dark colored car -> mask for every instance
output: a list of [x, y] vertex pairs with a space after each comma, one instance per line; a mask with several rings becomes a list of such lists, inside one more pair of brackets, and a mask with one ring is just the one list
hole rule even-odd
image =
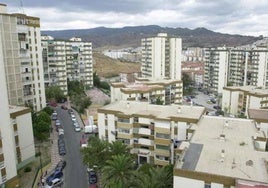
[[94, 170], [90, 170], [89, 172], [88, 170], [88, 174], [89, 184], [96, 184], [97, 182], [97, 175], [95, 171]]
[[215, 109], [218, 110], [222, 109], [221, 108], [221, 107], [217, 105], [212, 107]]
[[66, 161], [64, 160], [60, 160], [55, 168], [55, 171], [61, 171], [65, 168], [66, 164]]
[[73, 110], [72, 109], [68, 109], [69, 114], [73, 114]]
[[65, 110], [69, 110], [68, 109], [65, 105], [61, 105], [61, 108]]
[[59, 178], [60, 179], [63, 175], [62, 171], [56, 170], [48, 177], [47, 177], [46, 181], [49, 185], [51, 182], [51, 181], [57, 178]]

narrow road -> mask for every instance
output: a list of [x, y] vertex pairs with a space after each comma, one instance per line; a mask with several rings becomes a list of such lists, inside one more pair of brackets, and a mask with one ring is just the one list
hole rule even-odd
[[63, 187], [66, 188], [87, 188], [88, 186], [86, 168], [82, 162], [82, 156], [80, 152], [80, 138], [82, 137], [81, 132], [75, 132], [74, 129], [70, 116], [67, 110], [62, 110], [64, 109], [57, 108], [58, 117], [60, 120], [64, 128], [64, 136], [66, 147], [66, 154], [64, 157], [67, 163], [66, 167], [64, 171], [64, 183]]

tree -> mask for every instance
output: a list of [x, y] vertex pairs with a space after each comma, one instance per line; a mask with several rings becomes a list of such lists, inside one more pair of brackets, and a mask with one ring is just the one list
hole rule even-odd
[[46, 140], [49, 136], [50, 124], [46, 122], [42, 121], [38, 121], [40, 122], [33, 124], [33, 128], [34, 138], [35, 136], [38, 140], [42, 141]]
[[51, 100], [61, 101], [61, 100], [65, 98], [65, 96], [62, 90], [57, 86], [51, 86], [47, 87], [45, 91], [46, 97], [46, 99]]
[[109, 148], [110, 156], [123, 154], [128, 155], [129, 153], [129, 148], [126, 147], [128, 146], [121, 141], [114, 141], [116, 142], [109, 143]]
[[74, 81], [68, 81], [67, 86], [68, 84], [68, 94], [69, 96], [78, 95], [83, 95], [81, 94], [85, 95], [84, 91], [84, 87], [83, 83], [76, 80]]
[[48, 107], [43, 108], [43, 110], [41, 111], [43, 111], [49, 115], [50, 116], [51, 116], [54, 110], [50, 107], [46, 106]]
[[102, 180], [104, 187], [114, 187], [123, 188], [128, 187], [131, 182], [133, 175], [133, 171], [134, 163], [133, 159], [129, 156], [123, 155], [114, 155], [111, 159], [106, 162], [104, 168], [103, 166], [102, 175]]
[[100, 79], [96, 72], [96, 70], [93, 74], [93, 83], [95, 87], [99, 87], [100, 85]]
[[51, 117], [44, 111], [40, 111], [37, 116], [37, 120], [35, 121], [39, 122], [43, 122], [42, 121], [49, 124], [51, 123]]
[[156, 105], [163, 105], [164, 101], [161, 100], [159, 96], [156, 100]]
[[97, 166], [97, 170], [101, 170], [104, 165], [106, 161], [110, 156], [109, 155], [108, 146], [108, 142], [100, 139], [96, 137], [92, 137], [88, 143], [89, 143], [87, 147], [86, 147], [81, 150], [83, 158], [83, 163], [89, 167], [90, 168], [94, 168], [92, 167]]
[[133, 175], [135, 175], [134, 182], [134, 187], [147, 188], [172, 188], [173, 186], [173, 165], [169, 165], [164, 167], [154, 167], [151, 165], [145, 164]]
[[190, 77], [187, 73], [183, 73], [182, 75], [183, 87], [183, 91], [184, 95], [187, 95], [192, 93], [193, 89], [191, 85], [193, 83]]

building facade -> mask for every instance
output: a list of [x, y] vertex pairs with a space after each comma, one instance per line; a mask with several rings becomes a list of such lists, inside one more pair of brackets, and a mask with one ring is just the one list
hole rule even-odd
[[84, 42], [79, 38], [75, 38], [77, 37], [72, 38], [68, 41], [59, 41], [49, 36], [42, 36], [43, 56], [45, 76], [46, 86], [53, 85], [59, 86], [64, 93], [67, 94], [67, 80], [73, 81], [77, 80], [84, 83], [85, 88], [89, 88], [93, 86], [93, 75], [92, 52], [92, 44], [89, 42]]
[[228, 48], [228, 49], [224, 47], [220, 48], [212, 48], [206, 50], [205, 73], [204, 87], [213, 93], [217, 94], [221, 94], [223, 87], [228, 86], [252, 86], [266, 88], [268, 87], [267, 75], [268, 69], [267, 65], [268, 63], [268, 46], [263, 45], [261, 46], [250, 46], [244, 47]]
[[203, 86], [204, 82], [204, 62], [182, 62], [182, 73], [184, 73], [188, 74], [192, 81], [194, 81], [195, 85], [198, 86]]
[[258, 88], [254, 86], [240, 86], [242, 87], [228, 86], [230, 87], [225, 87], [223, 88], [222, 101], [222, 109], [226, 112], [235, 115], [239, 115], [243, 114], [243, 115], [247, 116], [247, 113], [248, 109], [257, 109], [268, 108], [268, 90], [266, 89]]
[[39, 111], [44, 107], [46, 102], [45, 98], [45, 94], [43, 72], [43, 68], [40, 32], [40, 19], [36, 17], [33, 17], [22, 14], [8, 14], [6, 11], [6, 5], [1, 4], [0, 22], [0, 26], [2, 42], [2, 48], [4, 61], [8, 92], [9, 104], [16, 105], [22, 105], [26, 104], [32, 106], [35, 111]]
[[181, 38], [168, 37], [166, 33], [160, 33], [155, 37], [141, 39], [142, 51], [142, 63], [141, 70], [143, 79], [144, 78], [162, 79], [164, 78], [181, 80], [181, 53], [182, 47]]
[[170, 164], [174, 164], [174, 157], [175, 149], [180, 141], [188, 139], [193, 133], [191, 127], [198, 122], [201, 116], [205, 113], [205, 107], [171, 105], [167, 106], [161, 105], [154, 105], [146, 103], [133, 101], [118, 101], [98, 109], [98, 120], [99, 138], [112, 142], [117, 140], [121, 140], [131, 148], [131, 152], [137, 154], [139, 164], [147, 163], [151, 163], [156, 165], [163, 166]]
[[[10, 92], [8, 89], [8, 83], [12, 83], [7, 81], [6, 63], [7, 57], [10, 57], [4, 55], [8, 50], [3, 50], [3, 47], [8, 44], [3, 44], [6, 42], [1, 35], [0, 40], [0, 86], [1, 110], [0, 117], [1, 121], [0, 132], [0, 186], [14, 187], [19, 186], [19, 178], [17, 172], [18, 168], [19, 168], [30, 162], [35, 156], [35, 152], [33, 134], [32, 128], [31, 111], [30, 109], [22, 107], [9, 106], [10, 98]], [[0, 15], [1, 20], [13, 20], [13, 17]], [[0, 8], [1, 12], [5, 10], [6, 6], [0, 3]], [[12, 35], [16, 36], [19, 34], [15, 33]], [[9, 49], [10, 53], [14, 50]], [[17, 24], [13, 24], [14, 28]], [[18, 64], [19, 69], [20, 71], [20, 65]]]
[[229, 53], [227, 49], [223, 47], [224, 48], [212, 48], [208, 50], [206, 50], [205, 55], [205, 69], [204, 86], [209, 92], [213, 93], [218, 94], [222, 93], [222, 88], [227, 85], [228, 62], [229, 58]]
[[171, 80], [157, 79], [159, 80], [137, 78], [134, 83], [112, 83], [111, 86], [111, 102], [113, 102], [123, 100], [134, 101], [147, 102], [151, 104], [162, 104], [166, 105], [173, 104], [182, 104], [182, 81], [169, 79]]

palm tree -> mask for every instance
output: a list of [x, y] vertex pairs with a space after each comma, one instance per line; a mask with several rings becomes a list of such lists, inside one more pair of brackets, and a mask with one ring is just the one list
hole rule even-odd
[[96, 137], [92, 137], [88, 143], [89, 143], [88, 146], [82, 149], [81, 150], [83, 157], [83, 162], [90, 168], [94, 168], [92, 167], [97, 166], [97, 170], [100, 170], [104, 165], [106, 160], [109, 158], [108, 143], [107, 141], [101, 140], [100, 139]]
[[172, 188], [173, 186], [173, 167], [174, 166], [170, 165], [163, 167], [159, 168], [161, 167], [156, 168], [151, 165], [144, 164], [139, 170], [134, 173], [133, 183], [133, 187], [146, 188]]
[[109, 149], [111, 156], [116, 155], [124, 154], [128, 154], [129, 152], [129, 148], [127, 148], [128, 146], [121, 141], [118, 140], [109, 144]]
[[129, 187], [129, 185], [132, 179], [133, 175], [133, 169], [134, 163], [133, 159], [129, 156], [120, 154], [121, 155], [115, 155], [109, 160], [108, 160], [103, 168], [102, 173], [102, 178], [103, 186], [109, 188], [115, 188], [113, 187], [122, 188]]

